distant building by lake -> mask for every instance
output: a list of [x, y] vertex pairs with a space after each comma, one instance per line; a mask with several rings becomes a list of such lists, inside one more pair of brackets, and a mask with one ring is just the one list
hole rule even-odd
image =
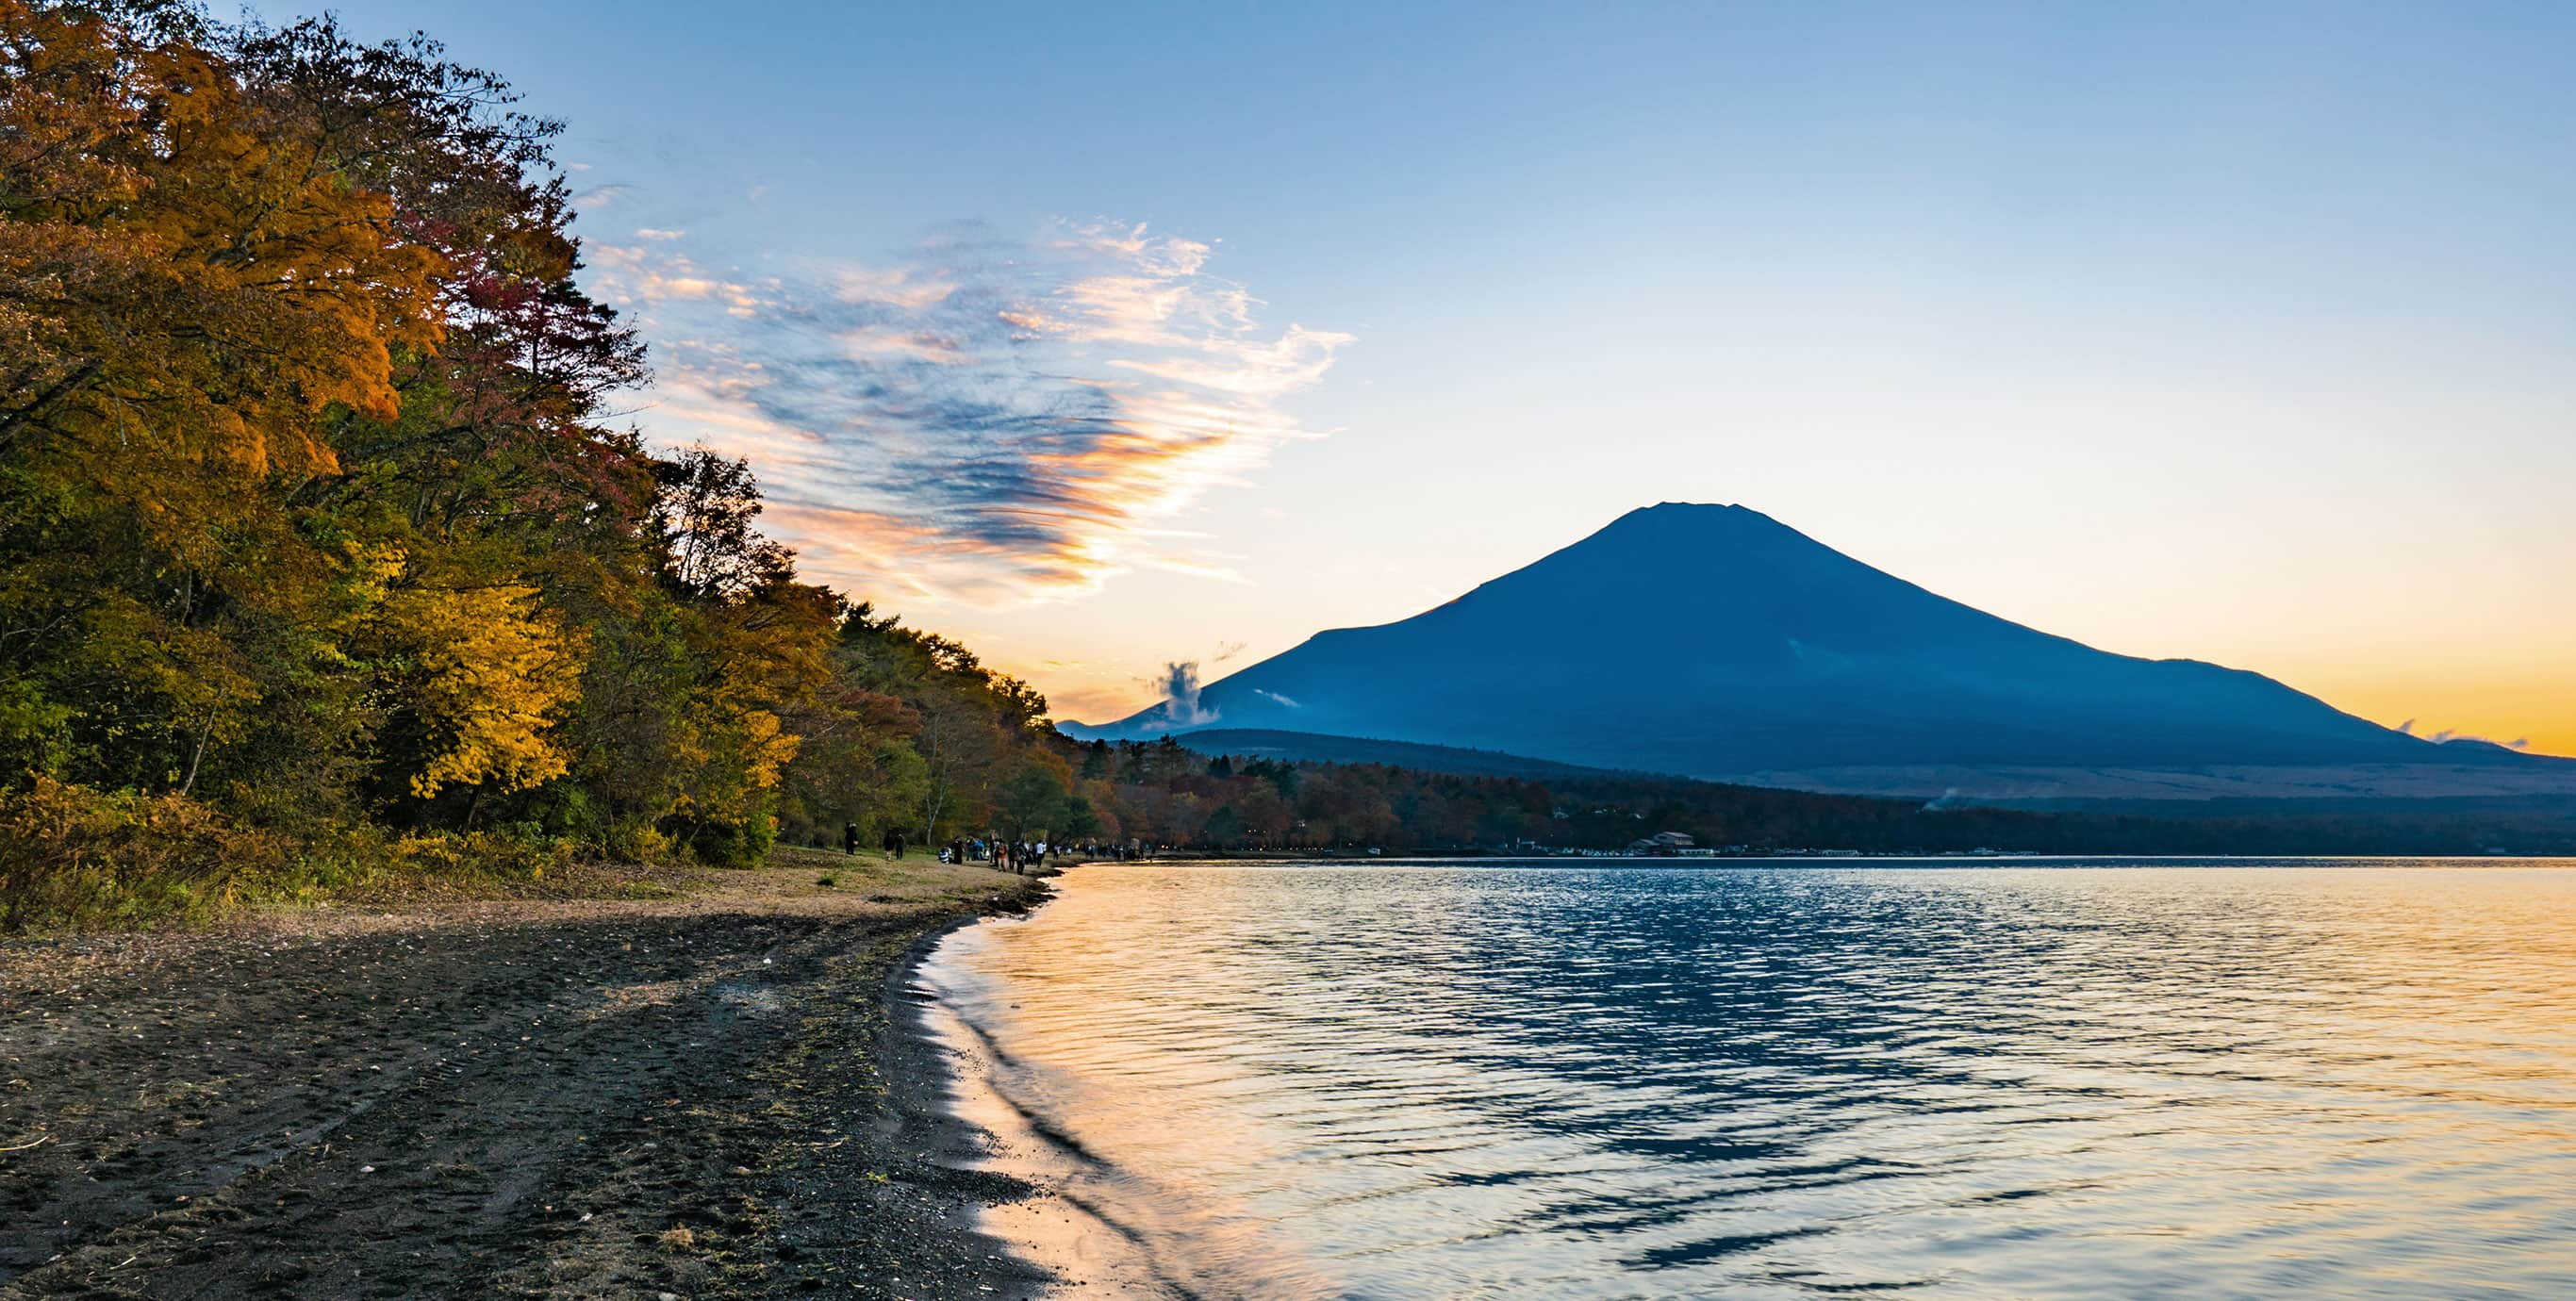
[[1629, 843], [1626, 852], [1633, 856], [1678, 856], [1711, 852], [1699, 850], [1694, 837], [1688, 834], [1672, 831], [1664, 831]]

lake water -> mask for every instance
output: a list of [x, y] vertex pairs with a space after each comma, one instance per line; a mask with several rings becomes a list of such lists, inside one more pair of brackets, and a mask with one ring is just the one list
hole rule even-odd
[[2084, 862], [2000, 866], [1102, 865], [1077, 868], [1035, 915], [957, 932], [923, 970], [946, 1010], [989, 1047], [987, 1083], [1042, 1134], [1069, 1198], [1118, 1226], [1173, 1283], [1210, 1297], [2203, 1296], [2576, 1296], [2576, 863]]

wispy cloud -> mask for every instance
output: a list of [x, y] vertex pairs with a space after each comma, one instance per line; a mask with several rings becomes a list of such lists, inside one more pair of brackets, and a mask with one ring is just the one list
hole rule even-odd
[[2517, 751], [2527, 749], [2531, 743], [2527, 737], [2508, 742], [2495, 740], [2489, 737], [2454, 729], [2443, 729], [2424, 738], [2436, 744], [2448, 744], [2454, 742], [2465, 742], [2498, 746]]
[[1079, 591], [1133, 565], [1228, 576], [1165, 525], [1211, 485], [1243, 479], [1285, 442], [1310, 435], [1279, 403], [1320, 381], [1351, 335], [1299, 327], [1263, 328], [1248, 290], [1210, 273], [1211, 246], [1130, 227], [1062, 227], [1019, 241], [970, 228], [894, 262], [816, 266], [795, 275], [751, 277], [701, 267], [673, 240], [593, 249], [598, 291], [634, 312], [658, 354], [649, 432], [666, 441], [702, 441], [753, 460], [775, 502], [766, 520], [804, 553], [808, 570], [865, 590], [988, 601]]

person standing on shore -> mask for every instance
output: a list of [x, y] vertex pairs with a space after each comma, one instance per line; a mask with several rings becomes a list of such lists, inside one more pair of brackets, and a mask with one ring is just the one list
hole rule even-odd
[[843, 841], [845, 855], [855, 856], [859, 836], [858, 826], [855, 822], [845, 823]]

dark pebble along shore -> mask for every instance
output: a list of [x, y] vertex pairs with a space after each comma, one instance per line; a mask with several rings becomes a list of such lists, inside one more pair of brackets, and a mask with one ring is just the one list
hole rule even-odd
[[898, 1006], [907, 961], [942, 928], [977, 912], [1022, 910], [1043, 896], [1042, 884], [980, 869], [843, 860], [837, 887], [819, 883], [810, 865], [727, 875], [675, 900], [481, 903], [407, 912], [286, 914], [212, 932], [13, 942], [0, 950], [0, 1297], [1001, 1297], [1033, 1295], [1047, 1280], [973, 1229], [977, 1209], [1031, 1192], [1012, 1180], [960, 1168], [977, 1141], [944, 1111], [945, 1066]]

